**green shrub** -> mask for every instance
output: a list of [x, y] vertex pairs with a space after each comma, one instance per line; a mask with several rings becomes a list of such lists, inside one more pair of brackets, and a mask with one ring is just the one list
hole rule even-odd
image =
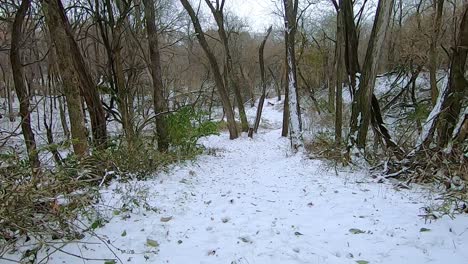
[[200, 147], [197, 142], [200, 138], [209, 135], [218, 134], [218, 124], [207, 119], [206, 113], [196, 110], [192, 107], [184, 107], [167, 117], [168, 128], [168, 132], [171, 144], [172, 150], [178, 153], [183, 153], [183, 155], [195, 155], [199, 153]]
[[152, 140], [147, 137], [140, 136], [138, 140], [133, 141], [131, 145], [122, 143], [120, 144], [111, 144], [107, 150], [95, 152], [92, 156], [97, 160], [95, 163], [101, 164], [102, 167], [106, 167], [108, 171], [111, 170], [120, 175], [122, 180], [129, 178], [135, 177], [139, 179], [143, 179], [152, 176], [153, 173], [178, 160], [173, 153], [162, 153], [157, 150], [155, 144], [151, 144]]

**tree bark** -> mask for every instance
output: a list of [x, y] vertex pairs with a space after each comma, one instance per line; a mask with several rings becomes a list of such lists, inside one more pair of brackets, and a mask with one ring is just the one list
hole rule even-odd
[[300, 105], [298, 90], [296, 69], [295, 46], [296, 20], [298, 7], [298, 0], [283, 0], [284, 8], [285, 12], [284, 17], [287, 60], [287, 79], [289, 91], [289, 112], [291, 145], [293, 152], [297, 152], [303, 149], [302, 129]]
[[223, 9], [225, 0], [221, 0], [221, 4], [218, 0], [216, 0], [216, 7], [209, 0], [205, 0], [211, 11], [214, 17], [218, 27], [218, 34], [220, 38], [223, 45], [225, 58], [225, 64], [227, 72], [227, 82], [224, 84], [229, 87], [231, 85], [234, 91], [235, 97], [237, 104], [239, 112], [241, 123], [241, 127], [243, 132], [247, 132], [249, 128], [247, 117], [245, 111], [244, 102], [239, 86], [239, 82], [237, 77], [234, 71], [233, 66], [232, 57], [230, 52], [228, 35], [225, 30], [224, 23], [224, 16]]
[[64, 10], [60, 0], [43, 0], [42, 2], [47, 25], [49, 29], [50, 35], [55, 46], [56, 54], [60, 59], [57, 61], [63, 82], [64, 86], [64, 91], [68, 108], [71, 129], [72, 143], [75, 154], [79, 157], [87, 156], [88, 151], [88, 145], [84, 120], [83, 110], [81, 105], [80, 84], [80, 78], [77, 71], [75, 69], [73, 59], [71, 55], [73, 47], [70, 44], [65, 28], [68, 24], [63, 23]]
[[10, 59], [15, 87], [16, 93], [18, 97], [20, 105], [21, 127], [30, 163], [33, 169], [36, 169], [40, 167], [40, 163], [36, 146], [35, 136], [31, 126], [31, 117], [29, 109], [30, 105], [28, 92], [25, 85], [23, 77], [24, 76], [20, 53], [20, 43], [22, 32], [23, 24], [27, 11], [30, 6], [30, 0], [22, 0], [19, 8], [17, 12], [13, 23], [11, 41]]
[[465, 67], [467, 58], [468, 50], [468, 3], [465, 3], [464, 10], [459, 28], [457, 42], [452, 50], [450, 73], [448, 84], [449, 88], [445, 98], [444, 99], [442, 107], [443, 111], [439, 120], [439, 125], [438, 142], [439, 146], [444, 147], [448, 144], [458, 120], [462, 107], [463, 99], [465, 96], [468, 85], [468, 83], [465, 77]]
[[[107, 131], [105, 113], [100, 99], [99, 94], [93, 81], [91, 75], [78, 46], [75, 40], [70, 24], [66, 15], [62, 4], [60, 0], [55, 0], [58, 2], [53, 4], [59, 6], [57, 21], [59, 27], [65, 32], [65, 36], [63, 40], [69, 42], [66, 44], [62, 44], [69, 47], [66, 54], [72, 62], [72, 66], [76, 73], [79, 82], [78, 86], [81, 94], [84, 98], [87, 106], [91, 121], [91, 126], [93, 138], [93, 145], [101, 150], [107, 146]], [[51, 0], [42, 0], [43, 3], [50, 2], [48, 3], [56, 2]]]
[[376, 16], [371, 34], [365, 59], [363, 71], [360, 80], [359, 88], [356, 93], [353, 99], [351, 120], [350, 125], [351, 129], [349, 139], [350, 141], [348, 147], [351, 148], [355, 145], [361, 149], [365, 149], [368, 129], [371, 118], [372, 101], [378, 64], [389, 23], [392, 11], [394, 0], [380, 0], [377, 7]]
[[256, 117], [254, 127], [254, 132], [257, 133], [260, 122], [261, 117], [264, 103], [266, 95], [266, 84], [265, 75], [264, 54], [264, 48], [269, 36], [270, 35], [272, 30], [272, 26], [270, 26], [267, 31], [267, 33], [260, 46], [259, 51], [259, 58], [260, 70], [262, 86], [262, 95], [261, 95], [257, 109]]
[[342, 107], [343, 101], [342, 97], [343, 79], [344, 52], [345, 48], [344, 34], [343, 11], [338, 9], [337, 20], [336, 40], [335, 55], [335, 62], [334, 69], [336, 78], [335, 79], [336, 94], [335, 99], [336, 104], [335, 107], [335, 142], [337, 146], [341, 146], [342, 136]]
[[268, 67], [269, 72], [273, 80], [275, 85], [275, 89], [277, 97], [277, 101], [281, 101], [281, 87], [279, 83], [278, 82], [277, 78], [274, 73], [272, 69], [270, 68], [272, 67]]
[[357, 33], [356, 26], [354, 21], [353, 2], [352, 0], [340, 0], [340, 8], [343, 13], [343, 17], [345, 37], [345, 62], [349, 80], [353, 97], [356, 89], [356, 77], [357, 73], [361, 71], [360, 69], [358, 57], [358, 49], [359, 39]]
[[111, 85], [116, 95], [117, 106], [120, 114], [123, 131], [128, 144], [132, 144], [134, 138], [133, 117], [133, 108], [130, 102], [130, 96], [128, 88], [126, 84], [123, 63], [123, 59], [121, 53], [122, 48], [121, 39], [123, 35], [123, 29], [126, 16], [130, 7], [127, 2], [118, 2], [122, 4], [117, 4], [117, 7], [122, 17], [120, 17], [116, 20], [114, 16], [114, 12], [111, 1], [109, 0], [102, 1], [105, 6], [105, 10], [107, 13], [107, 18], [103, 19], [100, 16], [100, 0], [95, 0], [95, 4], [97, 21], [99, 25], [104, 45], [107, 55], [109, 68], [111, 76], [112, 76]]
[[192, 21], [193, 25], [195, 29], [196, 35], [201, 46], [209, 60], [213, 73], [218, 92], [222, 102], [224, 111], [226, 115], [228, 128], [230, 135], [230, 139], [234, 139], [238, 137], [238, 133], [235, 120], [234, 115], [227, 91], [224, 85], [223, 80], [216, 58], [210, 48], [204, 34], [197, 16], [194, 11], [188, 0], [180, 0], [183, 6], [188, 13]]
[[457, 133], [456, 128], [458, 127], [457, 120], [462, 118], [460, 115], [462, 104], [462, 100], [464, 97], [468, 83], [464, 76], [467, 56], [468, 36], [468, 4], [465, 4], [458, 34], [458, 40], [455, 46], [452, 50], [450, 66], [450, 72], [447, 86], [443, 85], [438, 97], [437, 102], [428, 117], [426, 122], [423, 126], [422, 132], [415, 147], [416, 152], [423, 148], [428, 148], [434, 140], [434, 135], [437, 128], [438, 132], [438, 142], [439, 147], [445, 147], [450, 141], [450, 137]]
[[153, 100], [156, 117], [156, 124], [158, 144], [159, 151], [167, 151], [169, 146], [169, 141], [167, 129], [166, 117], [163, 113], [168, 110], [166, 101], [164, 95], [164, 91], [162, 77], [161, 62], [159, 48], [158, 35], [155, 21], [154, 0], [143, 0], [145, 6], [144, 9], [146, 24], [146, 28], [148, 37], [150, 60], [150, 66], [153, 83]]
[[76, 42], [67, 17], [66, 16], [62, 3], [58, 0], [57, 1], [60, 7], [60, 16], [62, 25], [66, 33], [70, 48], [71, 48], [67, 56], [72, 56], [72, 60], [75, 70], [78, 75], [80, 83], [79, 87], [88, 108], [88, 112], [90, 116], [93, 139], [93, 145], [99, 149], [103, 149], [107, 147], [107, 130], [105, 112], [101, 102], [100, 97], [91, 75], [78, 46]]
[[433, 0], [433, 9], [434, 13], [433, 18], [433, 23], [432, 30], [429, 53], [429, 68], [430, 78], [431, 96], [431, 100], [433, 107], [436, 104], [438, 95], [437, 80], [437, 48], [439, 41], [441, 26], [441, 21], [443, 10], [444, 0]]
[[[285, 93], [283, 107], [283, 111], [282, 130], [282, 137], [287, 137], [289, 133], [289, 123], [290, 119], [289, 118], [290, 114], [289, 105], [289, 88], [287, 80], [286, 82], [285, 80], [284, 85], [282, 81], [282, 83], [284, 86]], [[287, 67], [285, 67], [285, 71], [282, 75], [282, 79], [287, 79]], [[288, 63], [284, 64], [287, 65], [287, 64]]]

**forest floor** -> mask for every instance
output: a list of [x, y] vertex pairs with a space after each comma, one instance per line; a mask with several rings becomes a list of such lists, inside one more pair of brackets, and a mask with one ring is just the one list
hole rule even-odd
[[[279, 263], [468, 263], [468, 216], [460, 216], [453, 219], [446, 216], [439, 219], [430, 221], [421, 216], [424, 212], [423, 208], [436, 202], [437, 195], [426, 187], [414, 186], [409, 190], [398, 190], [390, 183], [378, 183], [364, 171], [352, 171], [348, 168], [335, 167], [328, 162], [310, 159], [304, 155], [291, 155], [288, 140], [280, 137], [282, 113], [274, 106], [266, 104], [264, 112], [263, 129], [252, 139], [245, 137], [230, 141], [226, 134], [204, 138], [201, 142], [207, 149], [207, 153], [194, 161], [176, 165], [165, 172], [157, 175], [152, 180], [113, 184], [102, 191], [103, 198], [100, 202], [102, 217], [109, 221], [103, 227], [95, 230], [96, 236], [88, 236], [81, 240], [68, 243], [48, 259], [48, 263], [115, 263], [104, 259], [125, 263], [221, 263], [228, 264]], [[128, 211], [120, 209], [124, 205], [133, 209]], [[44, 250], [40, 256], [48, 255]]]

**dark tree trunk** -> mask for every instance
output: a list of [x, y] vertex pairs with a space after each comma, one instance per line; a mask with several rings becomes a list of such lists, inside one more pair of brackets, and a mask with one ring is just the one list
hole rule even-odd
[[355, 145], [361, 149], [365, 149], [368, 129], [371, 120], [372, 108], [373, 93], [377, 71], [378, 64], [389, 23], [392, 11], [394, 0], [380, 0], [377, 8], [376, 15], [367, 50], [364, 64], [364, 68], [360, 80], [359, 87], [353, 99], [351, 120], [350, 125], [351, 129], [349, 139], [350, 137], [349, 147], [351, 148]]
[[19, 8], [15, 16], [12, 29], [10, 57], [15, 88], [19, 100], [22, 132], [24, 137], [27, 151], [28, 152], [29, 160], [33, 168], [40, 168], [40, 163], [37, 151], [35, 137], [31, 125], [31, 118], [29, 109], [30, 105], [28, 92], [23, 79], [24, 74], [20, 56], [20, 43], [24, 19], [30, 6], [30, 0], [22, 0]]
[[438, 142], [439, 146], [444, 147], [449, 143], [460, 115], [463, 99], [467, 91], [468, 83], [465, 77], [465, 68], [468, 50], [468, 4], [465, 4], [464, 11], [460, 25], [460, 28], [458, 32], [458, 41], [452, 51], [450, 66], [450, 73], [448, 85], [448, 91], [443, 98], [442, 107], [443, 111], [439, 120], [439, 125]]
[[162, 151], [167, 151], [169, 146], [169, 140], [167, 130], [166, 116], [163, 113], [168, 110], [166, 101], [164, 95], [164, 90], [162, 78], [161, 62], [159, 49], [158, 36], [155, 20], [154, 1], [152, 0], [143, 0], [145, 6], [144, 13], [145, 11], [146, 28], [149, 42], [150, 66], [153, 83], [153, 100], [156, 116], [156, 124], [158, 143], [158, 148]]
[[[84, 61], [83, 57], [75, 40], [67, 17], [66, 16], [63, 6], [60, 0], [43, 0], [43, 3], [48, 3], [51, 5], [58, 6], [57, 22], [59, 27], [64, 31], [66, 35], [63, 40], [69, 43], [60, 45], [67, 45], [66, 56], [72, 61], [73, 69], [78, 78], [78, 82], [79, 89], [85, 100], [91, 120], [91, 125], [94, 143], [95, 146], [99, 148], [105, 148], [107, 144], [107, 131], [105, 114], [98, 92], [90, 74], [87, 66]], [[59, 65], [62, 58], [57, 50], [57, 55], [59, 55]], [[58, 69], [63, 71], [65, 69]], [[51, 37], [55, 40], [54, 36]]]
[[249, 128], [247, 117], [245, 111], [243, 98], [239, 86], [239, 82], [234, 71], [233, 66], [232, 57], [230, 52], [228, 35], [225, 30], [224, 23], [224, 15], [223, 11], [225, 0], [221, 0], [221, 4], [218, 0], [216, 0], [216, 7], [209, 0], [205, 0], [211, 11], [214, 17], [218, 27], [218, 34], [220, 38], [223, 45], [225, 56], [225, 63], [227, 78], [225, 85], [229, 87], [231, 85], [234, 91], [235, 97], [237, 104], [239, 112], [241, 123], [241, 127], [243, 132], [247, 132]]
[[285, 39], [286, 44], [287, 76], [287, 80], [289, 91], [289, 95], [288, 99], [289, 109], [290, 134], [291, 144], [293, 152], [297, 152], [303, 149], [302, 131], [302, 127], [300, 105], [300, 97], [298, 93], [297, 74], [295, 52], [295, 36], [297, 29], [296, 23], [298, 7], [298, 0], [283, 0], [284, 7]]
[[50, 36], [55, 46], [56, 53], [59, 59], [57, 61], [64, 85], [64, 91], [66, 98], [71, 126], [71, 132], [73, 148], [76, 155], [82, 157], [88, 155], [88, 146], [83, 111], [81, 104], [80, 85], [81, 85], [79, 73], [76, 71], [72, 54], [77, 51], [72, 50], [76, 47], [71, 44], [67, 35], [66, 28], [69, 27], [68, 21], [65, 16], [64, 10], [60, 0], [43, 0], [42, 2], [47, 25], [48, 25]]
[[338, 10], [337, 19], [336, 41], [335, 54], [335, 63], [334, 68], [336, 79], [335, 78], [336, 83], [334, 84], [336, 89], [336, 93], [335, 100], [336, 103], [335, 108], [335, 143], [339, 146], [341, 145], [342, 137], [342, 107], [343, 102], [342, 98], [343, 78], [344, 51], [346, 47], [345, 45], [344, 36], [345, 32], [344, 31], [343, 10]]
[[277, 100], [280, 101], [281, 101], [281, 87], [279, 83], [278, 82], [277, 78], [274, 73], [272, 69], [269, 66], [268, 68], [269, 72], [273, 80], [275, 85], [275, 89], [277, 96]]
[[262, 86], [262, 94], [260, 98], [257, 110], [254, 128], [254, 132], [257, 133], [260, 122], [261, 117], [264, 103], [266, 95], [266, 84], [265, 75], [264, 54], [264, 48], [267, 40], [272, 31], [272, 27], [270, 26], [267, 31], [267, 33], [260, 46], [259, 51], [259, 58], [260, 70]]
[[340, 0], [340, 7], [343, 13], [344, 30], [345, 44], [345, 62], [349, 80], [351, 87], [352, 94], [353, 96], [356, 88], [356, 75], [360, 70], [359, 62], [358, 57], [358, 47], [359, 39], [357, 33], [356, 26], [354, 21], [353, 2], [352, 0]]
[[191, 19], [195, 29], [196, 35], [198, 39], [200, 44], [209, 60], [213, 73], [218, 92], [222, 102], [224, 111], [226, 115], [228, 127], [230, 135], [230, 139], [234, 139], [238, 137], [238, 133], [235, 120], [234, 115], [228, 93], [224, 84], [223, 79], [216, 58], [210, 48], [204, 34], [197, 16], [194, 11], [188, 0], [180, 0], [182, 4], [188, 13]]
[[431, 97], [432, 105], [435, 106], [437, 99], [438, 95], [437, 80], [437, 48], [439, 41], [441, 26], [441, 21], [443, 13], [444, 0], [433, 0], [433, 9], [434, 13], [433, 18], [432, 32], [431, 37], [429, 53], [429, 69], [430, 77]]
[[[283, 85], [284, 85], [285, 94], [284, 98], [283, 109], [283, 113], [282, 132], [282, 137], [287, 137], [289, 133], [289, 117], [290, 113], [289, 106], [289, 87], [287, 81], [285, 81]], [[287, 70], [285, 67], [284, 75], [283, 79], [287, 79], [286, 74], [287, 76]]]
[[460, 26], [458, 33], [458, 41], [452, 49], [450, 68], [449, 80], [447, 85], [441, 89], [437, 102], [423, 127], [423, 131], [416, 146], [416, 150], [423, 148], [428, 148], [434, 140], [435, 131], [438, 130], [438, 145], [445, 148], [450, 142], [450, 138], [458, 137], [459, 131], [454, 131], [458, 120], [460, 124], [460, 128], [464, 128], [464, 117], [460, 114], [462, 105], [462, 101], [465, 95], [468, 83], [464, 76], [467, 56], [468, 36], [468, 4], [465, 4]]

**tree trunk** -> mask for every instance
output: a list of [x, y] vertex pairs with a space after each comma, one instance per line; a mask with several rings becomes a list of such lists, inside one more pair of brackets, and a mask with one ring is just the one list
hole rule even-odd
[[334, 69], [336, 78], [335, 79], [336, 94], [335, 101], [336, 99], [335, 112], [335, 142], [337, 146], [341, 146], [342, 136], [342, 107], [343, 101], [342, 97], [343, 79], [344, 52], [345, 48], [344, 34], [343, 11], [338, 9], [337, 20], [336, 40], [335, 55], [335, 62]]
[[216, 8], [209, 0], [205, 0], [211, 11], [214, 17], [218, 27], [218, 34], [221, 40], [224, 50], [225, 59], [225, 63], [227, 78], [225, 85], [229, 87], [231, 85], [234, 91], [235, 97], [237, 104], [239, 112], [241, 123], [241, 127], [243, 132], [247, 132], [249, 128], [247, 117], [245, 112], [244, 101], [242, 95], [240, 91], [238, 78], [237, 78], [233, 68], [232, 57], [230, 51], [229, 44], [229, 40], [226, 32], [224, 26], [224, 18], [223, 9], [225, 0], [221, 0], [221, 4], [218, 0], [216, 2]]
[[[115, 75], [115, 80], [117, 92], [117, 102], [119, 110], [122, 120], [122, 126], [128, 143], [131, 144], [135, 138], [134, 137], [135, 132], [133, 126], [133, 122], [131, 114], [132, 110], [129, 103], [129, 87], [127, 87], [125, 80], [125, 75], [123, 67], [123, 59], [121, 55], [121, 51], [122, 47], [120, 44], [120, 40], [114, 40], [114, 45], [111, 51], [112, 55], [112, 61], [114, 65]], [[120, 37], [122, 33], [121, 30], [121, 25], [117, 25], [115, 32], [115, 35]]]
[[216, 58], [210, 48], [204, 34], [197, 16], [194, 11], [188, 0], [180, 0], [182, 4], [188, 13], [191, 19], [195, 29], [196, 35], [198, 39], [200, 44], [209, 60], [211, 68], [212, 68], [215, 81], [218, 91], [220, 97], [223, 105], [223, 108], [227, 118], [227, 123], [230, 135], [230, 139], [234, 139], [238, 137], [238, 133], [234, 116], [229, 96], [224, 85], [223, 80]]
[[422, 132], [415, 147], [417, 152], [422, 148], [428, 148], [433, 141], [434, 133], [438, 128], [438, 145], [442, 147], [446, 146], [450, 141], [450, 137], [457, 133], [456, 128], [458, 128], [457, 121], [462, 118], [460, 115], [462, 104], [461, 104], [465, 93], [465, 89], [468, 85], [468, 83], [464, 76], [467, 56], [468, 36], [468, 4], [465, 4], [462, 18], [458, 35], [458, 41], [452, 50], [450, 68], [449, 80], [447, 85], [443, 84], [436, 104], [429, 115], [426, 122], [423, 126]]
[[257, 110], [254, 128], [254, 132], [257, 133], [260, 122], [261, 117], [264, 103], [266, 95], [266, 84], [265, 75], [264, 54], [264, 48], [267, 40], [272, 31], [272, 27], [270, 26], [267, 31], [267, 33], [260, 46], [259, 51], [259, 58], [260, 70], [262, 86], [262, 94], [260, 98]]
[[[285, 93], [283, 107], [283, 111], [282, 130], [282, 137], [287, 137], [289, 133], [289, 118], [290, 114], [289, 105], [289, 88], [288, 83], [286, 80], [283, 85], [284, 85]], [[285, 71], [282, 75], [282, 79], [287, 79], [287, 67], [285, 67]]]
[[433, 107], [436, 104], [438, 95], [437, 80], [437, 70], [438, 66], [437, 59], [437, 48], [439, 41], [441, 26], [441, 21], [443, 10], [444, 0], [433, 0], [433, 9], [434, 13], [433, 18], [433, 23], [432, 30], [429, 53], [429, 68], [430, 78], [431, 96], [431, 100]]
[[448, 144], [458, 120], [462, 107], [463, 99], [465, 96], [468, 85], [468, 83], [465, 77], [465, 68], [468, 51], [468, 4], [467, 2], [464, 7], [464, 11], [458, 33], [457, 43], [453, 49], [451, 59], [450, 74], [448, 83], [449, 89], [448, 93], [444, 99], [442, 106], [443, 111], [439, 120], [439, 126], [438, 141], [439, 146], [444, 147]]
[[380, 0], [377, 7], [376, 16], [370, 38], [364, 64], [364, 68], [360, 80], [359, 88], [356, 93], [353, 99], [351, 120], [350, 125], [351, 129], [349, 139], [350, 141], [348, 147], [350, 148], [355, 145], [361, 149], [365, 149], [368, 129], [371, 118], [372, 99], [378, 64], [389, 23], [392, 11], [394, 0]]
[[68, 56], [72, 55], [72, 60], [74, 67], [74, 69], [78, 75], [80, 83], [80, 91], [84, 98], [88, 108], [88, 112], [90, 116], [93, 141], [94, 146], [99, 149], [103, 149], [107, 147], [107, 130], [105, 114], [97, 88], [92, 79], [91, 75], [73, 35], [68, 18], [67, 18], [61, 2], [57, 0], [61, 9], [60, 8], [61, 21], [66, 33], [70, 48], [71, 48]]
[[269, 72], [273, 80], [275, 85], [275, 89], [277, 96], [277, 101], [281, 101], [281, 88], [280, 84], [279, 84], [277, 79], [273, 72], [273, 71], [269, 66], [268, 68]]
[[23, 77], [24, 76], [20, 53], [20, 44], [23, 25], [23, 21], [30, 6], [30, 0], [22, 0], [19, 8], [15, 16], [12, 29], [10, 57], [14, 82], [17, 95], [19, 100], [22, 132], [24, 137], [30, 163], [32, 168], [36, 169], [40, 167], [40, 163], [36, 147], [35, 136], [31, 126], [31, 118], [29, 109], [30, 105], [28, 92], [25, 85]]
[[167, 110], [167, 104], [165, 100], [162, 78], [160, 54], [159, 50], [158, 35], [155, 20], [156, 20], [154, 8], [154, 0], [143, 0], [145, 6], [144, 10], [146, 23], [146, 27], [149, 44], [150, 64], [151, 74], [153, 82], [153, 100], [156, 117], [156, 124], [158, 144], [159, 151], [167, 151], [169, 146], [169, 140], [167, 130], [166, 117], [163, 113]]
[[6, 82], [6, 86], [8, 106], [8, 111], [9, 121], [11, 122], [15, 122], [16, 120], [16, 115], [14, 112], [13, 104], [14, 102], [14, 97], [11, 92], [12, 92], [10, 82], [8, 82], [10, 81]]
[[289, 91], [289, 107], [290, 133], [291, 144], [293, 152], [297, 152], [303, 150], [302, 130], [300, 106], [296, 73], [295, 44], [296, 22], [298, 4], [298, 0], [295, 1], [291, 0], [283, 0], [284, 8], [285, 12], [284, 16], [287, 57], [287, 79]]
[[[101, 11], [100, 6], [101, 1], [97, 0], [95, 2], [96, 13], [95, 15], [99, 25], [101, 35], [106, 51], [110, 73], [112, 77], [111, 84], [116, 95], [117, 106], [120, 114], [123, 131], [128, 144], [132, 144], [134, 140], [133, 115], [133, 107], [130, 105], [129, 100], [130, 94], [126, 82], [123, 64], [123, 59], [121, 54], [122, 46], [121, 41], [123, 34], [123, 29], [125, 21], [125, 17], [120, 17], [116, 20], [114, 16], [114, 12], [111, 0], [102, 1], [105, 9]], [[121, 14], [127, 15], [126, 13], [129, 8], [128, 3], [124, 1], [117, 4], [117, 8]], [[107, 17], [104, 19], [100, 17], [100, 12], [104, 11], [107, 12]]]
[[353, 97], [356, 89], [356, 75], [360, 70], [359, 62], [358, 57], [358, 46], [359, 40], [354, 20], [353, 4], [353, 0], [340, 0], [340, 8], [343, 13], [343, 17], [345, 37], [345, 59], [346, 67]]
[[[336, 112], [335, 111], [336, 96], [336, 92], [335, 85], [337, 76], [334, 75], [329, 73], [334, 71], [333, 70], [335, 63], [336, 58], [332, 59], [329, 58], [328, 51], [326, 51], [325, 54], [324, 63], [323, 67], [325, 70], [325, 74], [324, 78], [326, 79], [326, 83], [328, 90], [328, 108], [330, 113]], [[333, 67], [328, 66], [332, 63]], [[330, 64], [330, 60], [334, 60], [331, 63]]]
[[62, 98], [62, 96], [59, 96], [58, 100], [59, 102], [59, 111], [60, 119], [62, 127], [64, 134], [64, 138], [67, 140], [71, 139], [70, 138], [70, 133], [67, 122], [66, 117], [65, 111], [65, 107]]
[[[68, 48], [67, 56], [71, 56], [71, 61], [79, 81], [79, 89], [85, 100], [91, 120], [91, 124], [93, 139], [93, 144], [98, 148], [105, 148], [107, 145], [107, 131], [105, 114], [98, 92], [90, 74], [86, 64], [75, 40], [69, 22], [62, 5], [61, 1], [57, 0], [57, 4], [59, 7], [59, 17], [57, 18], [60, 23], [59, 26], [65, 31], [66, 37], [62, 40], [68, 42], [69, 50]], [[48, 2], [52, 3], [52, 0], [43, 0], [43, 2]]]
[[71, 55], [73, 48], [68, 40], [67, 34], [65, 28], [68, 24], [63, 23], [64, 10], [60, 0], [43, 0], [42, 2], [47, 25], [49, 29], [50, 35], [55, 46], [56, 54], [60, 59], [57, 61], [64, 85], [64, 91], [67, 103], [71, 128], [72, 143], [75, 154], [79, 157], [87, 156], [88, 150], [88, 146], [86, 134], [86, 128], [84, 122], [84, 117], [80, 97], [80, 78], [77, 71], [75, 69], [73, 59]]

